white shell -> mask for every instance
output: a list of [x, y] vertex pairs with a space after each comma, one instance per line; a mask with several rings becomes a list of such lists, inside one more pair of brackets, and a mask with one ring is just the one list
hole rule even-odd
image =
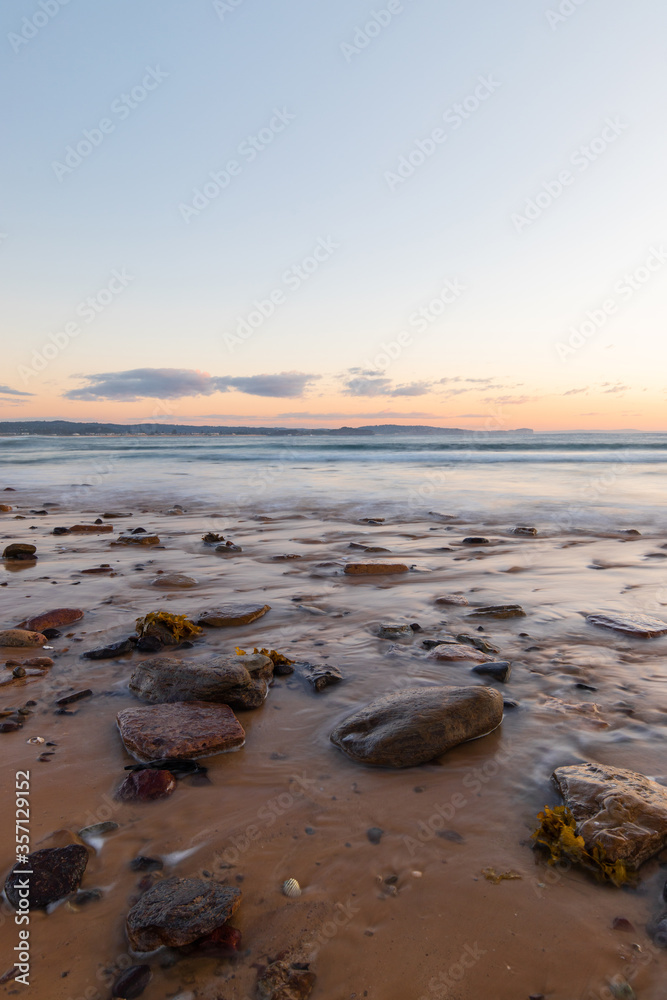
[[34, 745], [38, 744], [42, 744], [45, 742], [45, 738], [37, 736], [38, 737], [34, 737], [30, 738], [26, 741], [28, 744], [32, 744]]
[[289, 878], [283, 883], [282, 890], [284, 894], [290, 898], [298, 898], [301, 894], [301, 887], [295, 878]]

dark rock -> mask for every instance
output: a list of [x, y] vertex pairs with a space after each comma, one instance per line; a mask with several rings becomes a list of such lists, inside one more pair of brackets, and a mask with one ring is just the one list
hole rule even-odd
[[214, 544], [221, 543], [225, 541], [224, 536], [218, 533], [210, 531], [202, 535], [202, 541], [206, 544]]
[[615, 917], [612, 923], [612, 929], [616, 930], [627, 931], [634, 931], [634, 926], [628, 919], [621, 917]]
[[247, 654], [232, 656], [216, 655], [202, 660], [188, 661], [173, 657], [158, 656], [145, 660], [136, 667], [129, 681], [130, 690], [138, 697], [149, 702], [218, 702], [242, 709], [252, 709], [262, 706], [268, 692], [268, 684], [273, 672], [273, 664], [270, 658], [261, 654]]
[[123, 998], [123, 1000], [134, 1000], [142, 994], [150, 982], [152, 977], [152, 973], [149, 965], [144, 964], [132, 966], [125, 970], [115, 981], [112, 988], [112, 998]]
[[465, 842], [463, 837], [456, 831], [452, 830], [437, 830], [436, 835], [451, 842], [460, 844]]
[[172, 794], [176, 787], [176, 781], [173, 775], [167, 770], [146, 769], [129, 773], [116, 791], [115, 798], [121, 801], [150, 801], [165, 798]]
[[483, 676], [487, 676], [497, 681], [504, 683], [508, 681], [511, 675], [511, 664], [507, 661], [496, 661], [477, 665], [472, 668], [472, 672]]
[[131, 861], [129, 866], [132, 871], [139, 871], [146, 872], [162, 870], [164, 866], [163, 861], [159, 858], [155, 858], [143, 856], [138, 856]]
[[493, 688], [478, 686], [474, 687], [443, 687], [413, 688], [380, 697], [346, 719], [331, 734], [331, 741], [354, 760], [373, 765], [395, 767], [414, 766], [432, 760], [458, 744], [488, 734], [501, 723], [503, 710], [502, 696]]
[[528, 526], [519, 526], [514, 528], [513, 533], [514, 535], [523, 536], [536, 536], [538, 532], [536, 528]]
[[332, 665], [318, 665], [306, 664], [304, 671], [304, 675], [307, 680], [312, 686], [316, 692], [320, 692], [327, 686], [339, 683], [343, 679], [340, 669]]
[[50, 641], [51, 640], [60, 637], [62, 633], [56, 628], [46, 628], [41, 630], [46, 639]]
[[[27, 864], [16, 864], [5, 880], [5, 892], [9, 901], [14, 907], [18, 907], [20, 898], [18, 894], [19, 882], [28, 881], [30, 909], [42, 909], [54, 902], [72, 893], [78, 888], [86, 868], [89, 856], [86, 847], [79, 844], [71, 844], [62, 848], [46, 848], [27, 855]], [[33, 872], [29, 877], [21, 874], [26, 870]]]
[[629, 635], [648, 638], [667, 634], [667, 625], [664, 621], [641, 614], [611, 614], [598, 614], [588, 615], [586, 620], [591, 624], [622, 632]]
[[113, 821], [106, 821], [83, 828], [78, 831], [78, 836], [82, 838], [102, 836], [119, 828], [119, 824]]
[[228, 924], [224, 924], [208, 935], [196, 941], [184, 949], [187, 954], [205, 957], [230, 958], [237, 955], [241, 947], [242, 936], [240, 931]]
[[149, 635], [141, 637], [136, 643], [136, 649], [140, 652], [150, 652], [152, 653], [157, 652], [162, 649], [163, 645], [162, 641], [157, 636]]
[[92, 696], [93, 693], [91, 689], [86, 689], [60, 698], [56, 700], [55, 704], [62, 707], [72, 703], [74, 703], [84, 698]]
[[316, 977], [314, 973], [310, 972], [308, 963], [291, 963], [286, 959], [273, 961], [259, 977], [257, 983], [257, 995], [260, 1000], [306, 1000], [311, 994], [316, 982]]
[[515, 604], [513, 605], [508, 605], [488, 606], [475, 608], [468, 616], [469, 618], [488, 617], [503, 619], [525, 616], [525, 612], [521, 606]]
[[212, 610], [202, 612], [198, 619], [197, 624], [201, 626], [206, 625], [212, 627], [233, 627], [248, 624], [260, 618], [270, 610], [270, 606], [258, 604], [229, 603]]
[[133, 546], [150, 546], [160, 544], [160, 539], [158, 535], [145, 533], [145, 529], [135, 529], [133, 533], [127, 534], [119, 535], [114, 544], [128, 545]]
[[485, 653], [491, 654], [495, 654], [499, 653], [499, 649], [483, 637], [462, 633], [456, 636], [457, 641], [461, 643], [466, 643]]
[[10, 720], [6, 721], [0, 722], [0, 733], [5, 733], [19, 731], [22, 727], [22, 723], [17, 721]]
[[374, 845], [379, 845], [381, 839], [384, 834], [384, 830], [378, 827], [370, 827], [366, 832], [367, 837], [370, 843]]
[[462, 539], [462, 544], [469, 545], [483, 545], [490, 544], [490, 540], [482, 536], [469, 536]]
[[414, 633], [412, 627], [407, 624], [400, 624], [387, 624], [381, 625], [378, 629], [378, 636], [382, 638], [391, 639], [395, 640], [408, 637], [411, 639]]
[[138, 760], [147, 761], [170, 757], [182, 759], [195, 759], [235, 750], [245, 742], [245, 733], [229, 705], [198, 702], [163, 704], [127, 709], [118, 714], [117, 719], [122, 740], [128, 752]]
[[241, 891], [237, 888], [225, 886], [211, 879], [186, 878], [172, 877], [159, 882], [142, 896], [129, 912], [126, 923], [126, 928], [130, 946], [136, 952], [149, 952], [161, 946], [182, 947], [210, 934], [222, 925], [234, 914], [241, 902]]
[[92, 902], [99, 901], [103, 895], [101, 890], [97, 889], [90, 890], [84, 891], [79, 890], [73, 897], [71, 901], [76, 907], [84, 906]]
[[126, 766], [124, 770], [131, 771], [138, 771], [150, 769], [159, 770], [169, 770], [176, 778], [188, 775], [201, 774], [205, 774], [208, 769], [194, 760], [169, 758], [162, 758], [157, 760], [153, 760], [132, 765]]
[[648, 924], [647, 930], [655, 944], [662, 948], [667, 948], [667, 913], [663, 913]]
[[12, 561], [32, 561], [36, 559], [36, 546], [25, 543], [13, 543], [5, 547], [3, 554], [4, 559]]
[[71, 533], [69, 528], [65, 526], [55, 526], [52, 533], [57, 536], [67, 535]]
[[129, 517], [133, 516], [132, 513], [120, 512], [105, 512], [102, 516], [106, 519], [115, 519], [120, 518]]
[[242, 547], [235, 544], [229, 540], [228, 540], [223, 543], [216, 546], [215, 551], [227, 554], [230, 553], [235, 553], [242, 552]]
[[140, 648], [141, 640], [137, 641], [136, 637], [131, 637], [124, 640], [121, 640], [104, 647], [100, 647], [83, 653], [82, 657], [87, 659], [96, 660], [117, 658], [133, 651], [135, 647]]

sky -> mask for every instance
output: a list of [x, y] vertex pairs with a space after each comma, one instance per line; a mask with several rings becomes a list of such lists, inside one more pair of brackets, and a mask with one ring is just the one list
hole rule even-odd
[[1, 167], [0, 251], [3, 297], [0, 420], [50, 419], [340, 427], [383, 422], [464, 427], [667, 430], [665, 307], [667, 245], [665, 4], [655, 0], [634, 7], [623, 0], [360, 0], [263, 2], [255, 0], [5, 0], [0, 11], [0, 70], [5, 136]]

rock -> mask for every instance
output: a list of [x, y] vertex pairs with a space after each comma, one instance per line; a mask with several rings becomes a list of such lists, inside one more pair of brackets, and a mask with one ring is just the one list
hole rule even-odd
[[160, 881], [137, 901], [128, 914], [126, 928], [130, 947], [136, 952], [150, 952], [162, 946], [181, 947], [207, 935], [219, 928], [234, 914], [241, 902], [241, 891], [234, 887], [225, 886], [212, 879], [187, 878], [171, 877]]
[[306, 664], [304, 671], [304, 676], [318, 693], [328, 686], [341, 682], [343, 678], [340, 669], [332, 665], [318, 665]]
[[483, 652], [496, 654], [499, 653], [499, 649], [482, 637], [463, 633], [456, 636], [457, 641], [470, 645]]
[[12, 507], [11, 505], [0, 503], [0, 512], [11, 512], [13, 508]]
[[57, 526], [53, 528], [52, 534], [58, 536], [67, 535], [71, 533], [69, 528], [64, 526]]
[[468, 599], [460, 595], [444, 595], [435, 599], [435, 604], [465, 606], [469, 605]]
[[139, 636], [138, 649], [142, 651], [155, 651], [163, 646], [181, 646], [185, 640], [190, 640], [197, 637], [203, 630], [184, 615], [173, 615], [166, 612], [152, 612], [136, 620], [136, 630]]
[[467, 545], [483, 545], [490, 544], [490, 540], [482, 536], [469, 536], [462, 539], [462, 544]]
[[253, 709], [262, 706], [268, 692], [268, 684], [273, 672], [273, 664], [270, 658], [261, 654], [246, 654], [233, 656], [215, 655], [203, 660], [187, 661], [174, 657], [156, 656], [139, 663], [129, 681], [130, 690], [138, 697], [149, 702], [217, 702], [243, 709]]
[[5, 630], [0, 630], [0, 647], [26, 647], [31, 648], [43, 646], [48, 640], [42, 633], [34, 631], [19, 629], [7, 629]]
[[316, 982], [316, 977], [314, 973], [310, 972], [308, 963], [298, 962], [290, 963], [286, 958], [272, 962], [258, 978], [257, 985], [257, 995], [260, 1000], [306, 1000], [311, 994]]
[[663, 913], [649, 923], [647, 929], [651, 937], [655, 944], [662, 948], [667, 948], [667, 913]]
[[471, 618], [482, 617], [491, 617], [499, 619], [504, 619], [516, 617], [522, 617], [527, 614], [519, 604], [507, 605], [477, 607], [467, 616]]
[[11, 675], [15, 678], [20, 678], [26, 676], [26, 671], [24, 667], [20, 665], [14, 667]]
[[[41, 909], [75, 891], [79, 886], [88, 862], [89, 854], [87, 848], [78, 844], [71, 844], [62, 848], [46, 848], [27, 855], [27, 864], [16, 864], [5, 880], [5, 892], [10, 903], [17, 909], [21, 898], [18, 893], [20, 880], [29, 880], [29, 900], [31, 909]], [[22, 871], [32, 871], [31, 876], [23, 876]]]
[[616, 917], [612, 922], [612, 929], [616, 930], [627, 931], [633, 932], [635, 928], [633, 924], [626, 918], [620, 917]]
[[113, 525], [105, 524], [75, 524], [68, 529], [72, 533], [88, 534], [93, 533], [108, 533], [113, 532]]
[[144, 856], [138, 856], [129, 863], [130, 870], [135, 871], [141, 871], [141, 872], [162, 870], [165, 867], [163, 861], [159, 858], [155, 858]]
[[201, 536], [202, 540], [205, 544], [215, 544], [225, 542], [224, 535], [211, 531], [206, 533]]
[[136, 637], [131, 637], [124, 640], [121, 640], [106, 646], [87, 651], [82, 654], [83, 658], [94, 660], [107, 659], [119, 657], [128, 653], [132, 652], [138, 643]]
[[158, 576], [151, 581], [151, 585], [159, 588], [170, 589], [185, 589], [195, 586], [199, 583], [196, 579], [180, 573], [165, 573]]
[[36, 546], [25, 543], [13, 543], [5, 547], [3, 554], [3, 559], [14, 561], [19, 561], [34, 560], [37, 558], [36, 553]]
[[120, 518], [129, 517], [133, 516], [132, 513], [127, 512], [117, 512], [107, 512], [103, 513], [102, 517], [106, 519], [115, 519]]
[[176, 781], [173, 775], [167, 770], [146, 769], [129, 773], [116, 791], [115, 798], [121, 801], [149, 801], [164, 798], [172, 794], [176, 787]]
[[458, 744], [488, 734], [501, 723], [503, 711], [502, 695], [493, 688], [478, 686], [474, 687], [447, 687], [413, 688], [380, 697], [342, 722], [331, 735], [331, 741], [353, 759], [363, 763], [381, 766], [402, 767], [414, 766], [432, 760]]
[[229, 603], [214, 609], [201, 612], [196, 624], [201, 626], [206, 625], [212, 627], [230, 627], [248, 624], [260, 618], [271, 609], [269, 605], [234, 603]]
[[504, 683], [508, 681], [511, 675], [511, 664], [506, 661], [495, 661], [484, 664], [480, 664], [472, 668], [472, 672], [483, 676], [487, 676], [497, 681]]
[[518, 526], [513, 529], [513, 535], [524, 536], [536, 536], [538, 532], [536, 528], [528, 526]]
[[80, 829], [78, 832], [78, 836], [84, 839], [86, 838], [102, 836], [119, 828], [119, 824], [113, 821], [105, 821]]
[[470, 661], [478, 663], [485, 663], [493, 660], [493, 656], [485, 653], [467, 644], [453, 643], [449, 642], [439, 644], [433, 648], [429, 654], [429, 658], [441, 661]]
[[206, 936], [187, 946], [185, 950], [187, 954], [192, 954], [196, 956], [203, 956], [223, 958], [236, 956], [240, 950], [242, 937], [240, 931], [229, 924], [225, 924]]
[[160, 539], [158, 535], [154, 534], [149, 534], [144, 532], [136, 534], [132, 533], [119, 535], [113, 544], [148, 546], [156, 545], [160, 544]]
[[33, 667], [43, 669], [51, 668], [54, 664], [53, 658], [46, 656], [30, 657], [22, 661], [23, 666]]
[[150, 982], [152, 977], [152, 973], [149, 965], [144, 964], [129, 967], [114, 981], [112, 989], [112, 998], [123, 998], [123, 1000], [136, 1000], [144, 991]]
[[377, 827], [370, 827], [366, 832], [367, 838], [371, 844], [375, 845], [379, 845], [382, 837], [384, 834], [384, 829]]
[[227, 554], [228, 553], [237, 553], [243, 551], [241, 547], [233, 543], [229, 539], [223, 543], [216, 546], [215, 551]]
[[551, 777], [576, 821], [578, 835], [582, 836], [589, 851], [599, 842], [611, 862], [619, 860], [634, 869], [667, 846], [667, 788], [637, 772], [594, 763], [586, 763], [557, 768]]
[[57, 699], [55, 703], [61, 707], [74, 703], [82, 699], [93, 695], [93, 691], [90, 689], [86, 689]]
[[599, 614], [588, 615], [586, 619], [590, 624], [601, 626], [631, 635], [648, 638], [655, 637], [667, 634], [667, 622], [641, 614]]
[[9, 721], [0, 722], [0, 733], [16, 732], [22, 728], [22, 722], [11, 720], [7, 720]]
[[396, 574], [408, 572], [408, 568], [405, 564], [373, 563], [350, 563], [345, 566], [344, 573], [350, 575], [381, 575]]
[[80, 571], [83, 575], [93, 575], [113, 573], [113, 567], [109, 564], [100, 564], [99, 566], [90, 568], [84, 569]]
[[19, 624], [17, 628], [32, 630], [38, 632], [44, 632], [44, 629], [53, 628], [63, 625], [68, 625], [80, 620], [84, 617], [84, 612], [79, 609], [59, 608], [30, 618]]
[[138, 760], [143, 762], [165, 758], [192, 759], [215, 755], [237, 749], [245, 743], [245, 732], [229, 706], [197, 702], [164, 704], [126, 709], [118, 713], [117, 720], [122, 740], [128, 752]]
[[397, 639], [409, 637], [412, 638], [414, 634], [412, 627], [410, 625], [394, 624], [380, 625], [377, 633], [379, 637], [389, 639]]

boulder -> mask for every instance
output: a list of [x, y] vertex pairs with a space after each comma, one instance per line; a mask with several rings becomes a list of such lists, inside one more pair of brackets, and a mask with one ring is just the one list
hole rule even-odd
[[122, 740], [128, 752], [141, 762], [166, 759], [196, 759], [238, 749], [245, 741], [245, 732], [229, 706], [194, 702], [156, 705], [126, 709], [117, 714], [117, 722]]
[[0, 647], [26, 647], [31, 648], [43, 646], [47, 641], [46, 637], [40, 632], [20, 629], [8, 629], [4, 630], [0, 630]]
[[482, 686], [469, 687], [445, 687], [413, 688], [380, 697], [346, 719], [331, 733], [331, 741], [353, 759], [362, 763], [399, 768], [413, 766], [432, 760], [458, 744], [484, 735], [496, 729], [503, 719], [503, 697], [494, 689]]
[[223, 885], [215, 880], [208, 879], [171, 877], [160, 881], [140, 897], [127, 915], [126, 928], [130, 946], [134, 952], [150, 952], [162, 946], [182, 947], [210, 934], [225, 923], [236, 911], [241, 901], [241, 891], [237, 888]]
[[[46, 848], [27, 855], [27, 864], [16, 864], [5, 880], [5, 892], [9, 901], [14, 907], [18, 907], [20, 899], [18, 892], [21, 881], [29, 881], [29, 901], [31, 909], [41, 909], [72, 893], [78, 888], [86, 868], [89, 856], [87, 848], [79, 844], [70, 844], [62, 848]], [[31, 871], [29, 876], [21, 873]]]
[[230, 627], [248, 624], [260, 618], [270, 610], [270, 606], [265, 604], [235, 603], [221, 605], [214, 609], [204, 611], [200, 614], [197, 624], [201, 626], [220, 627]]
[[222, 655], [210, 656], [204, 660], [183, 660], [179, 658], [159, 655], [145, 660], [136, 667], [129, 681], [130, 691], [143, 700], [157, 703], [166, 702], [218, 702], [242, 709], [253, 709], [262, 705], [268, 693], [268, 684], [273, 672], [273, 664], [270, 658], [261, 654], [247, 654], [231, 656]]
[[18, 625], [17, 628], [41, 632], [48, 628], [56, 628], [59, 626], [71, 624], [80, 620], [84, 617], [84, 613], [81, 609], [59, 608], [27, 619]]
[[595, 763], [585, 763], [557, 768], [551, 777], [576, 821], [578, 835], [582, 836], [589, 851], [598, 843], [603, 849], [611, 862], [619, 860], [634, 869], [667, 846], [667, 788], [637, 772]]
[[36, 551], [36, 546], [28, 543], [12, 543], [3, 549], [3, 558], [10, 561], [32, 561], [37, 559]]
[[607, 614], [600, 613], [587, 616], [587, 621], [591, 624], [622, 632], [629, 635], [647, 638], [661, 636], [667, 634], [667, 623], [659, 619], [641, 614]]
[[383, 575], [404, 573], [408, 572], [408, 567], [403, 564], [377, 563], [350, 563], [345, 566], [344, 572], [349, 575]]
[[180, 573], [165, 573], [157, 576], [150, 582], [152, 586], [164, 589], [185, 589], [196, 586], [198, 582], [196, 579]]
[[433, 659], [441, 661], [469, 661], [477, 663], [485, 663], [494, 659], [494, 657], [467, 644], [446, 642], [435, 646], [428, 655], [429, 659]]

